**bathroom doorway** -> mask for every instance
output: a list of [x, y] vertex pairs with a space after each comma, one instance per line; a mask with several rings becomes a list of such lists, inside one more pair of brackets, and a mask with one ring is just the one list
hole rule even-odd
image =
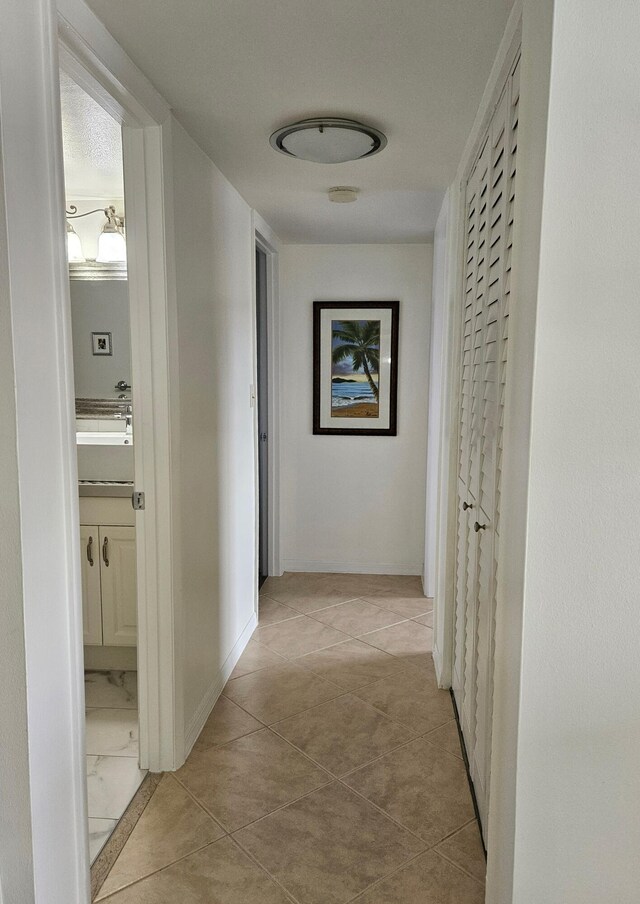
[[269, 573], [269, 403], [268, 316], [267, 253], [256, 244], [256, 315], [257, 357], [257, 411], [258, 433], [258, 562], [259, 587], [261, 587]]

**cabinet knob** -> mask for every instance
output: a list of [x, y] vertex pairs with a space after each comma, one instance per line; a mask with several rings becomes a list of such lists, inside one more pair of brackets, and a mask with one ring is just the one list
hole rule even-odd
[[108, 547], [108, 538], [106, 535], [103, 542], [102, 551], [102, 555], [105, 566], [109, 568]]
[[486, 524], [480, 524], [480, 523], [476, 521], [474, 525], [474, 530], [477, 534], [480, 530], [485, 530], [487, 526]]
[[465, 500], [462, 505], [463, 511], [466, 511], [473, 508], [473, 504], [467, 503]]

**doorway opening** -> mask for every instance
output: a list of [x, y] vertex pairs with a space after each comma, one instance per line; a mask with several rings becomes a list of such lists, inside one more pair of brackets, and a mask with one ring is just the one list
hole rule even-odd
[[258, 434], [258, 580], [260, 588], [269, 574], [269, 412], [269, 398], [268, 385], [269, 372], [268, 297], [268, 273], [266, 252], [256, 245], [256, 326], [257, 348], [257, 412]]

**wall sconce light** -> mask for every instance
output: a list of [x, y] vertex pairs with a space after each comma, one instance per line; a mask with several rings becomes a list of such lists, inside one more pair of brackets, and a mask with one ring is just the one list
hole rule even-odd
[[[109, 206], [103, 209], [99, 208], [78, 215], [76, 206], [70, 204], [70, 209], [66, 213], [67, 220], [83, 217], [98, 212], [104, 213], [107, 220], [103, 227], [98, 240], [98, 251], [95, 262], [101, 263], [126, 262], [126, 244], [124, 236], [124, 218], [116, 215], [115, 207]], [[67, 223], [67, 252], [68, 262], [84, 262], [85, 258], [83, 254], [80, 239], [70, 223]]]

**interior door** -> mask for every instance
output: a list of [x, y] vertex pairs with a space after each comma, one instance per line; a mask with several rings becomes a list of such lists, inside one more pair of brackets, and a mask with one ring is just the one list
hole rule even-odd
[[486, 826], [490, 785], [497, 563], [500, 504], [500, 480], [503, 446], [503, 430], [514, 217], [519, 85], [519, 65], [516, 61], [499, 100], [466, 187], [465, 253], [463, 279], [459, 431], [456, 596], [453, 684], [481, 822]]
[[268, 575], [268, 535], [269, 513], [268, 482], [269, 431], [268, 414], [268, 362], [267, 277], [267, 254], [259, 248], [256, 248], [256, 306], [257, 328], [257, 362], [258, 384], [257, 388], [258, 430], [259, 530], [259, 583], [262, 584]]

